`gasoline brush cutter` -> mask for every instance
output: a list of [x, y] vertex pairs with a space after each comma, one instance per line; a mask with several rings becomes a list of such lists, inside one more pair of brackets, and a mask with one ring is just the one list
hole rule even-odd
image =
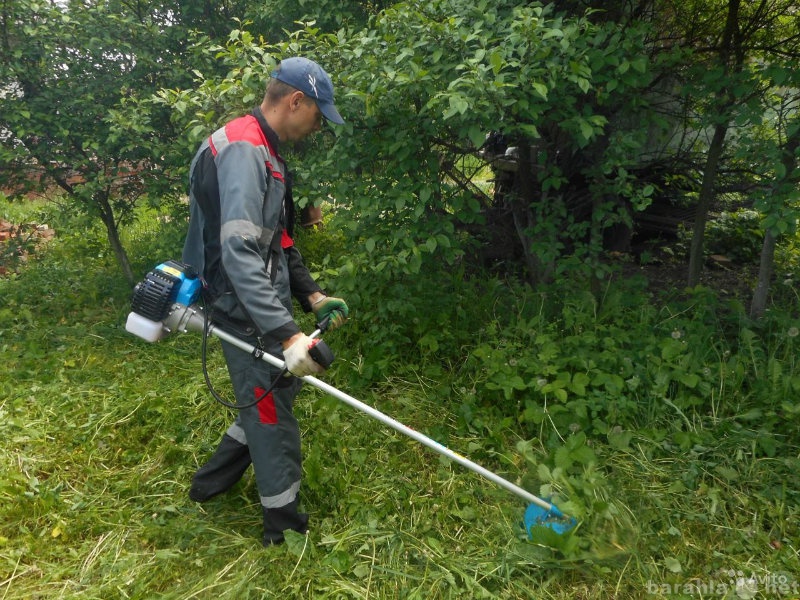
[[[155, 267], [134, 289], [131, 309], [126, 322], [127, 331], [149, 342], [156, 342], [175, 332], [199, 332], [204, 334], [204, 357], [206, 339], [212, 335], [282, 370], [282, 374], [287, 373], [284, 361], [253, 346], [214, 323], [200, 304], [202, 282], [193, 267], [174, 261], [167, 261]], [[304, 381], [470, 470], [504, 488], [530, 503], [524, 514], [523, 523], [529, 537], [534, 527], [546, 527], [559, 534], [569, 531], [576, 525], [576, 519], [567, 516], [557, 507], [413, 429], [313, 376], [304, 376]], [[321, 323], [311, 336], [312, 342], [309, 353], [315, 361], [327, 369], [334, 359], [332, 351], [318, 336], [325, 331], [328, 323]], [[211, 386], [204, 367], [206, 382], [213, 395], [226, 406], [239, 409], [253, 405], [236, 405], [222, 401]]]

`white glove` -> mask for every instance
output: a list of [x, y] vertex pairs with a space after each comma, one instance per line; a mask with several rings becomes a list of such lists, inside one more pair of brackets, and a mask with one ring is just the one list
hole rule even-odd
[[318, 374], [324, 371], [323, 367], [314, 361], [309, 354], [308, 350], [312, 346], [313, 342], [312, 338], [302, 333], [301, 336], [286, 349], [284, 351], [284, 358], [286, 367], [291, 374], [298, 377], [302, 377], [307, 375]]

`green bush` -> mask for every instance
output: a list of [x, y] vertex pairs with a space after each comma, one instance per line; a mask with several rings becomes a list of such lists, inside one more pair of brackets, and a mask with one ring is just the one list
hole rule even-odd
[[740, 209], [732, 212], [723, 212], [719, 214], [708, 223], [706, 229], [707, 248], [709, 253], [724, 255], [739, 264], [752, 264], [757, 263], [763, 242], [764, 232], [761, 224], [762, 216], [757, 211], [744, 209]]
[[[740, 265], [748, 265], [757, 264], [762, 247], [764, 234], [762, 223], [762, 216], [756, 210], [740, 209], [733, 211], [725, 211], [712, 215], [706, 226], [705, 232], [704, 247], [707, 255], [721, 255]], [[692, 229], [680, 226], [678, 233], [679, 237], [678, 248], [687, 253], [691, 242]]]

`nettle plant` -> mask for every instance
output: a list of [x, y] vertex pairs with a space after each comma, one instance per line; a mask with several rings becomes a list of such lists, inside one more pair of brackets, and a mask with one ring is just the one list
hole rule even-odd
[[718, 316], [719, 305], [708, 294], [698, 290], [683, 306], [656, 308], [642, 294], [638, 303], [629, 302], [633, 293], [622, 288], [606, 295], [602, 306], [587, 292], [572, 299], [562, 296], [556, 314], [541, 310], [531, 316], [502, 324], [496, 322], [487, 326], [485, 340], [475, 346], [469, 357], [468, 368], [481, 375], [473, 381], [472, 396], [516, 418], [528, 435], [540, 438], [556, 447], [568, 435], [579, 431], [625, 446], [625, 432], [664, 417], [686, 419], [686, 414], [720, 411], [720, 390], [735, 390], [742, 383], [747, 369], [734, 359]]

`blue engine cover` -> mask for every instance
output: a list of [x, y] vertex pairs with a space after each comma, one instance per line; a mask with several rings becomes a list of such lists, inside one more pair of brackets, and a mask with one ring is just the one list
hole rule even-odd
[[183, 305], [189, 306], [195, 302], [199, 297], [202, 287], [202, 281], [197, 275], [193, 267], [171, 260], [158, 265], [155, 269], [178, 279], [180, 282], [174, 301]]

